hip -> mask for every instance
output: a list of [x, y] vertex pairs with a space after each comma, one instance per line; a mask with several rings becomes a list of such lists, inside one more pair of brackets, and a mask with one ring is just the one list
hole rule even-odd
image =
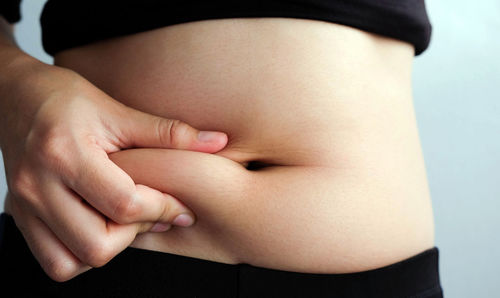
[[439, 251], [436, 246], [408, 258], [378, 269], [348, 274], [310, 274], [268, 269], [245, 264], [232, 265], [193, 258], [132, 248], [128, 248], [103, 267], [92, 269], [67, 282], [59, 283], [52, 280], [45, 274], [34, 258], [11, 217], [4, 213], [0, 216], [0, 273], [2, 279], [2, 291], [14, 295], [11, 297], [162, 297], [166, 295], [176, 297], [342, 297], [427, 298], [438, 298], [443, 297], [438, 268]]

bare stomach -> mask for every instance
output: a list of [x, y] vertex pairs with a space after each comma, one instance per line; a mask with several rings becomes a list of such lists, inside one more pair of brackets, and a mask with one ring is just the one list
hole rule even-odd
[[[55, 58], [55, 64], [75, 70], [111, 96], [129, 106], [153, 114], [184, 121], [201, 130], [216, 130], [228, 133], [229, 143], [223, 150], [215, 154], [163, 149], [128, 149], [109, 156], [136, 181], [172, 194], [191, 208], [197, 216], [197, 223], [189, 228], [176, 228], [164, 233], [146, 233], [138, 236], [131, 246], [232, 264], [243, 262], [258, 266], [293, 271], [325, 273], [353, 272], [385, 266], [416, 254], [434, 245], [434, 227], [431, 203], [413, 108], [411, 88], [412, 45], [337, 24], [311, 20], [284, 18], [213, 19], [186, 23], [113, 39], [61, 52]], [[252, 171], [243, 165], [259, 165]]]

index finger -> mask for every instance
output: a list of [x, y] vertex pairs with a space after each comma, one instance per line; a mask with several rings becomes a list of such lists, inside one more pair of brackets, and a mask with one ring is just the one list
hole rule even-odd
[[62, 177], [64, 183], [82, 197], [92, 206], [104, 215], [116, 222], [120, 224], [126, 224], [136, 222], [160, 222], [171, 223], [176, 215], [185, 214], [195, 218], [194, 214], [183, 204], [172, 196], [168, 195], [149, 187], [135, 184], [131, 177], [111, 160], [105, 151], [94, 150], [90, 150], [88, 155], [84, 155], [79, 163], [80, 167], [76, 171], [76, 177]]

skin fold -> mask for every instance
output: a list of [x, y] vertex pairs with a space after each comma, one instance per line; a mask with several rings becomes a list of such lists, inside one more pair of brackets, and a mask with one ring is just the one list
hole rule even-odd
[[[240, 164], [226, 158], [212, 154], [170, 149], [130, 149], [110, 154], [111, 160], [128, 173], [136, 183], [147, 185], [178, 198], [196, 214], [198, 219], [194, 226], [187, 228], [176, 227], [162, 234], [140, 234], [132, 246], [144, 246], [170, 253], [200, 257], [227, 263], [248, 263], [257, 266], [294, 271], [324, 273], [361, 271], [383, 266], [403, 257], [404, 248], [390, 255], [384, 255], [383, 251], [390, 248], [395, 235], [403, 238], [412, 233], [414, 243], [407, 241], [407, 245], [420, 245], [427, 237], [425, 233], [416, 229], [411, 223], [415, 219], [408, 207], [396, 202], [381, 198], [368, 204], [363, 199], [376, 185], [360, 185], [358, 177], [374, 175], [370, 171], [310, 166], [268, 166], [251, 172]], [[359, 216], [359, 214], [378, 213], [378, 218]], [[400, 226], [398, 233], [383, 233], [391, 230], [396, 225]], [[375, 258], [366, 258], [367, 246], [371, 254]], [[405, 212], [407, 217], [401, 217], [400, 212]], [[344, 210], [357, 210], [350, 214]], [[338, 229], [350, 233], [337, 233]]]
[[175, 227], [164, 233], [145, 233], [137, 236], [131, 246], [233, 264], [242, 262], [264, 267], [305, 272], [339, 273], [366, 270], [393, 263], [414, 255], [435, 245], [431, 203], [412, 102], [411, 73], [414, 51], [410, 44], [338, 24], [309, 20], [285, 18], [236, 18], [190, 22], [108, 40], [64, 51], [55, 56], [54, 64], [75, 71], [108, 95], [129, 107], [154, 115], [183, 121], [198, 129], [226, 132], [229, 142], [220, 152], [208, 153], [134, 146], [109, 154], [109, 158], [127, 173], [135, 182], [174, 196], [196, 214], [197, 222], [190, 228]]

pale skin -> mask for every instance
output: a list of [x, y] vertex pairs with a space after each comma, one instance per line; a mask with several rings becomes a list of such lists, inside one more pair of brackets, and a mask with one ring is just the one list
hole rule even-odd
[[[130, 149], [111, 154], [109, 158], [128, 173], [136, 183], [144, 184], [179, 198], [198, 215], [197, 223], [188, 229], [176, 228], [162, 235], [140, 234], [132, 246], [140, 247], [146, 243], [156, 243], [156, 249], [170, 253], [200, 257], [226, 263], [249, 263], [256, 266], [292, 271], [318, 273], [349, 272], [360, 271], [381, 266], [387, 260], [377, 259], [357, 265], [328, 250], [324, 250], [325, 246], [335, 247], [351, 240], [330, 231], [355, 224], [346, 222], [343, 214], [330, 205], [336, 204], [338, 209], [356, 205], [356, 196], [352, 195], [347, 198], [350, 202], [344, 201], [344, 195], [356, 181], [348, 177], [354, 174], [352, 170], [318, 166], [268, 166], [251, 172], [237, 162], [212, 154], [166, 149]], [[375, 205], [362, 207], [367, 210], [375, 211], [379, 207]], [[370, 240], [383, 242], [391, 239], [380, 238]], [[369, 229], [355, 232], [370, 234]], [[304, 208], [304, 201], [309, 201], [308, 205]]]
[[[85, 102], [100, 103], [103, 97], [118, 99], [128, 107], [169, 119], [179, 119], [201, 129], [223, 131], [229, 137], [212, 151], [178, 150], [187, 148], [109, 150], [109, 158], [137, 184], [177, 198], [196, 215], [196, 223], [188, 228], [175, 227], [164, 233], [142, 233], [130, 242], [131, 246], [234, 264], [242, 262], [265, 267], [296, 271], [329, 273], [365, 270], [389, 264], [433, 246], [432, 222], [415, 124], [412, 114], [409, 77], [413, 49], [409, 45], [345, 27], [312, 21], [255, 19], [245, 21], [217, 20], [170, 27], [67, 51], [55, 57], [55, 63], [62, 68], [74, 70], [92, 84], [85, 83], [92, 91]], [[111, 246], [106, 238], [75, 239], [87, 244], [71, 264], [77, 273], [88, 264], [102, 265], [124, 246]], [[247, 162], [261, 161], [264, 167], [255, 171], [246, 170]], [[59, 201], [50, 206], [64, 216]], [[110, 186], [96, 178], [93, 185]], [[122, 121], [115, 117], [109, 119], [110, 125]], [[65, 105], [63, 99], [49, 111]], [[142, 145], [136, 142], [134, 147], [165, 147]], [[127, 210], [133, 213], [141, 213], [141, 208]], [[71, 238], [75, 234], [71, 232], [64, 236]], [[67, 110], [58, 117], [66, 118]], [[145, 59], [129, 59], [138, 56]]]
[[[216, 152], [225, 146], [228, 137], [223, 133], [217, 131], [208, 142], [197, 140], [198, 130], [181, 121], [153, 116], [127, 107], [109, 97], [73, 71], [42, 63], [20, 51], [12, 36], [12, 28], [0, 17], [1, 34], [0, 39], [0, 78], [1, 144], [9, 189], [4, 210], [13, 216], [34, 255], [49, 276], [58, 281], [67, 280], [91, 268], [103, 265], [129, 245], [138, 233], [152, 230], [158, 232], [167, 230], [179, 214], [186, 214], [194, 220], [196, 216], [187, 207], [174, 197], [144, 185], [135, 184], [131, 178], [108, 159], [107, 154], [129, 147], [155, 147], [194, 150], [202, 152]], [[184, 226], [192, 224], [187, 220], [177, 223]]]

